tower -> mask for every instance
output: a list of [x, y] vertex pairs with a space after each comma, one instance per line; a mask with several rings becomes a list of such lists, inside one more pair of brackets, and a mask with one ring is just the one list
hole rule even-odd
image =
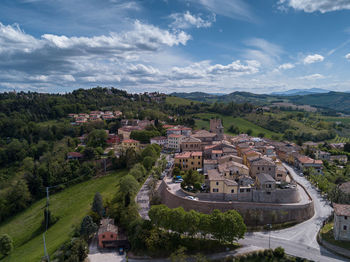
[[217, 136], [219, 140], [223, 140], [224, 138], [224, 128], [222, 124], [221, 119], [210, 119], [210, 131], [217, 134]]

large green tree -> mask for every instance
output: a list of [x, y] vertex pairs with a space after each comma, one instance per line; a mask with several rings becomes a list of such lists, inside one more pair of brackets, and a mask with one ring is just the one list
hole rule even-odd
[[89, 239], [93, 233], [94, 233], [97, 231], [98, 227], [93, 221], [93, 219], [89, 216], [85, 216], [82, 221], [80, 228], [80, 235], [86, 239]]
[[103, 216], [104, 212], [103, 199], [100, 193], [98, 192], [96, 192], [94, 198], [92, 205], [92, 208], [91, 208], [93, 212], [95, 212], [101, 217]]
[[12, 238], [8, 235], [6, 234], [2, 234], [0, 237], [0, 253], [5, 256], [7, 256], [12, 252], [13, 248], [13, 242]]

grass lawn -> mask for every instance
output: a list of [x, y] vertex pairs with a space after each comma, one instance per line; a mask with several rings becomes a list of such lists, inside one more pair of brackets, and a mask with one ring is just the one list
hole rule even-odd
[[182, 97], [167, 96], [166, 99], [166, 103], [170, 104], [179, 105], [190, 105], [192, 101], [193, 104], [194, 103], [198, 103], [197, 101], [193, 101], [188, 99], [180, 98]]
[[210, 119], [213, 117], [218, 117], [222, 119], [225, 130], [225, 133], [230, 134], [228, 130], [232, 124], [239, 128], [241, 132], [245, 133], [248, 129], [252, 129], [252, 136], [258, 136], [259, 133], [264, 133], [265, 137], [272, 138], [272, 136], [276, 136], [280, 138], [281, 134], [276, 133], [258, 126], [251, 122], [245, 119], [239, 117], [225, 116], [219, 114], [211, 113], [201, 113], [199, 114], [194, 115], [195, 118], [200, 118], [195, 120], [197, 128], [200, 129], [204, 128], [209, 129], [209, 125], [210, 125], [209, 121], [202, 120], [205, 119]]
[[344, 248], [350, 250], [350, 241], [338, 241], [334, 239], [333, 230], [333, 222], [325, 225], [321, 230], [321, 235], [323, 239], [331, 244]]
[[[50, 196], [50, 209], [53, 215], [58, 216], [59, 220], [48, 230], [46, 237], [48, 252], [51, 254], [65, 242], [70, 239], [70, 236], [74, 229], [74, 226], [79, 225], [82, 219], [89, 211], [95, 193], [100, 192], [103, 197], [110, 197], [114, 195], [118, 179], [127, 173], [127, 171], [118, 171], [100, 178], [91, 180], [72, 186], [59, 193]], [[39, 261], [43, 254], [43, 239], [42, 234], [39, 230], [43, 217], [44, 207], [46, 203], [46, 199], [42, 199], [31, 206], [23, 212], [6, 222], [0, 225], [0, 234], [5, 233], [9, 234], [14, 239], [15, 248], [12, 254], [2, 261], [13, 261], [17, 262], [26, 261]]]

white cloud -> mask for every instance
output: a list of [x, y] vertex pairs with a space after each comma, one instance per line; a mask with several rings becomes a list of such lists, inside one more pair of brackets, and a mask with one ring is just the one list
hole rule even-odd
[[299, 79], [304, 80], [314, 80], [323, 79], [326, 77], [322, 75], [317, 73], [318, 74], [307, 75], [299, 78]]
[[349, 60], [350, 60], [350, 53], [346, 55], [345, 58]]
[[155, 75], [160, 73], [160, 71], [151, 66], [147, 66], [142, 64], [138, 64], [136, 65], [130, 65], [128, 69], [128, 73], [139, 75]]
[[209, 67], [208, 69], [208, 73], [213, 74], [233, 73], [236, 74], [254, 74], [258, 72], [259, 72], [260, 63], [259, 62], [254, 60], [246, 61], [246, 65], [242, 64], [240, 60], [236, 60], [238, 61], [234, 61], [230, 64], [226, 65], [217, 64]]
[[244, 54], [247, 59], [256, 60], [260, 62], [266, 66], [272, 66], [276, 64], [280, 59], [280, 57], [284, 52], [283, 48], [279, 46], [264, 39], [258, 38], [251, 38], [253, 39], [246, 40], [244, 43], [251, 48], [245, 50]]
[[305, 57], [303, 62], [305, 63], [303, 64], [310, 64], [318, 62], [322, 62], [324, 59], [324, 57], [323, 56], [318, 54], [313, 54], [315, 55], [309, 55]]
[[277, 68], [281, 70], [286, 70], [291, 69], [295, 67], [295, 65], [290, 63], [286, 63], [281, 65]]
[[208, 79], [214, 77], [234, 77], [246, 75], [250, 75], [258, 73], [261, 65], [258, 61], [252, 60], [245, 61], [243, 64], [240, 60], [236, 60], [231, 63], [226, 65], [218, 64], [211, 65], [209, 61], [204, 61], [192, 64], [186, 67], [172, 67], [172, 73], [173, 77], [177, 79]]
[[341, 10], [349, 10], [350, 8], [350, 4], [349, 0], [279, 0], [278, 5], [283, 9], [287, 7], [289, 7], [293, 8], [297, 10], [301, 10], [305, 12], [310, 13], [318, 11], [322, 13]]
[[209, 11], [219, 15], [225, 16], [231, 18], [250, 22], [254, 22], [257, 20], [248, 4], [241, 0], [188, 0], [190, 1], [197, 5], [199, 4]]
[[183, 29], [187, 29], [192, 27], [199, 28], [206, 28], [211, 27], [212, 23], [216, 21], [215, 14], [214, 14], [206, 19], [204, 19], [198, 15], [197, 16], [192, 14], [188, 11], [187, 11], [183, 13], [175, 13], [170, 15], [169, 17], [174, 20], [170, 25], [170, 27], [174, 28]]

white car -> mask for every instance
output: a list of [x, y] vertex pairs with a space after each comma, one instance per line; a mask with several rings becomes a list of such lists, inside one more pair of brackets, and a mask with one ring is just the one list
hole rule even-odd
[[194, 200], [197, 201], [198, 199], [198, 198], [191, 196], [186, 196], [186, 198], [190, 200]]

